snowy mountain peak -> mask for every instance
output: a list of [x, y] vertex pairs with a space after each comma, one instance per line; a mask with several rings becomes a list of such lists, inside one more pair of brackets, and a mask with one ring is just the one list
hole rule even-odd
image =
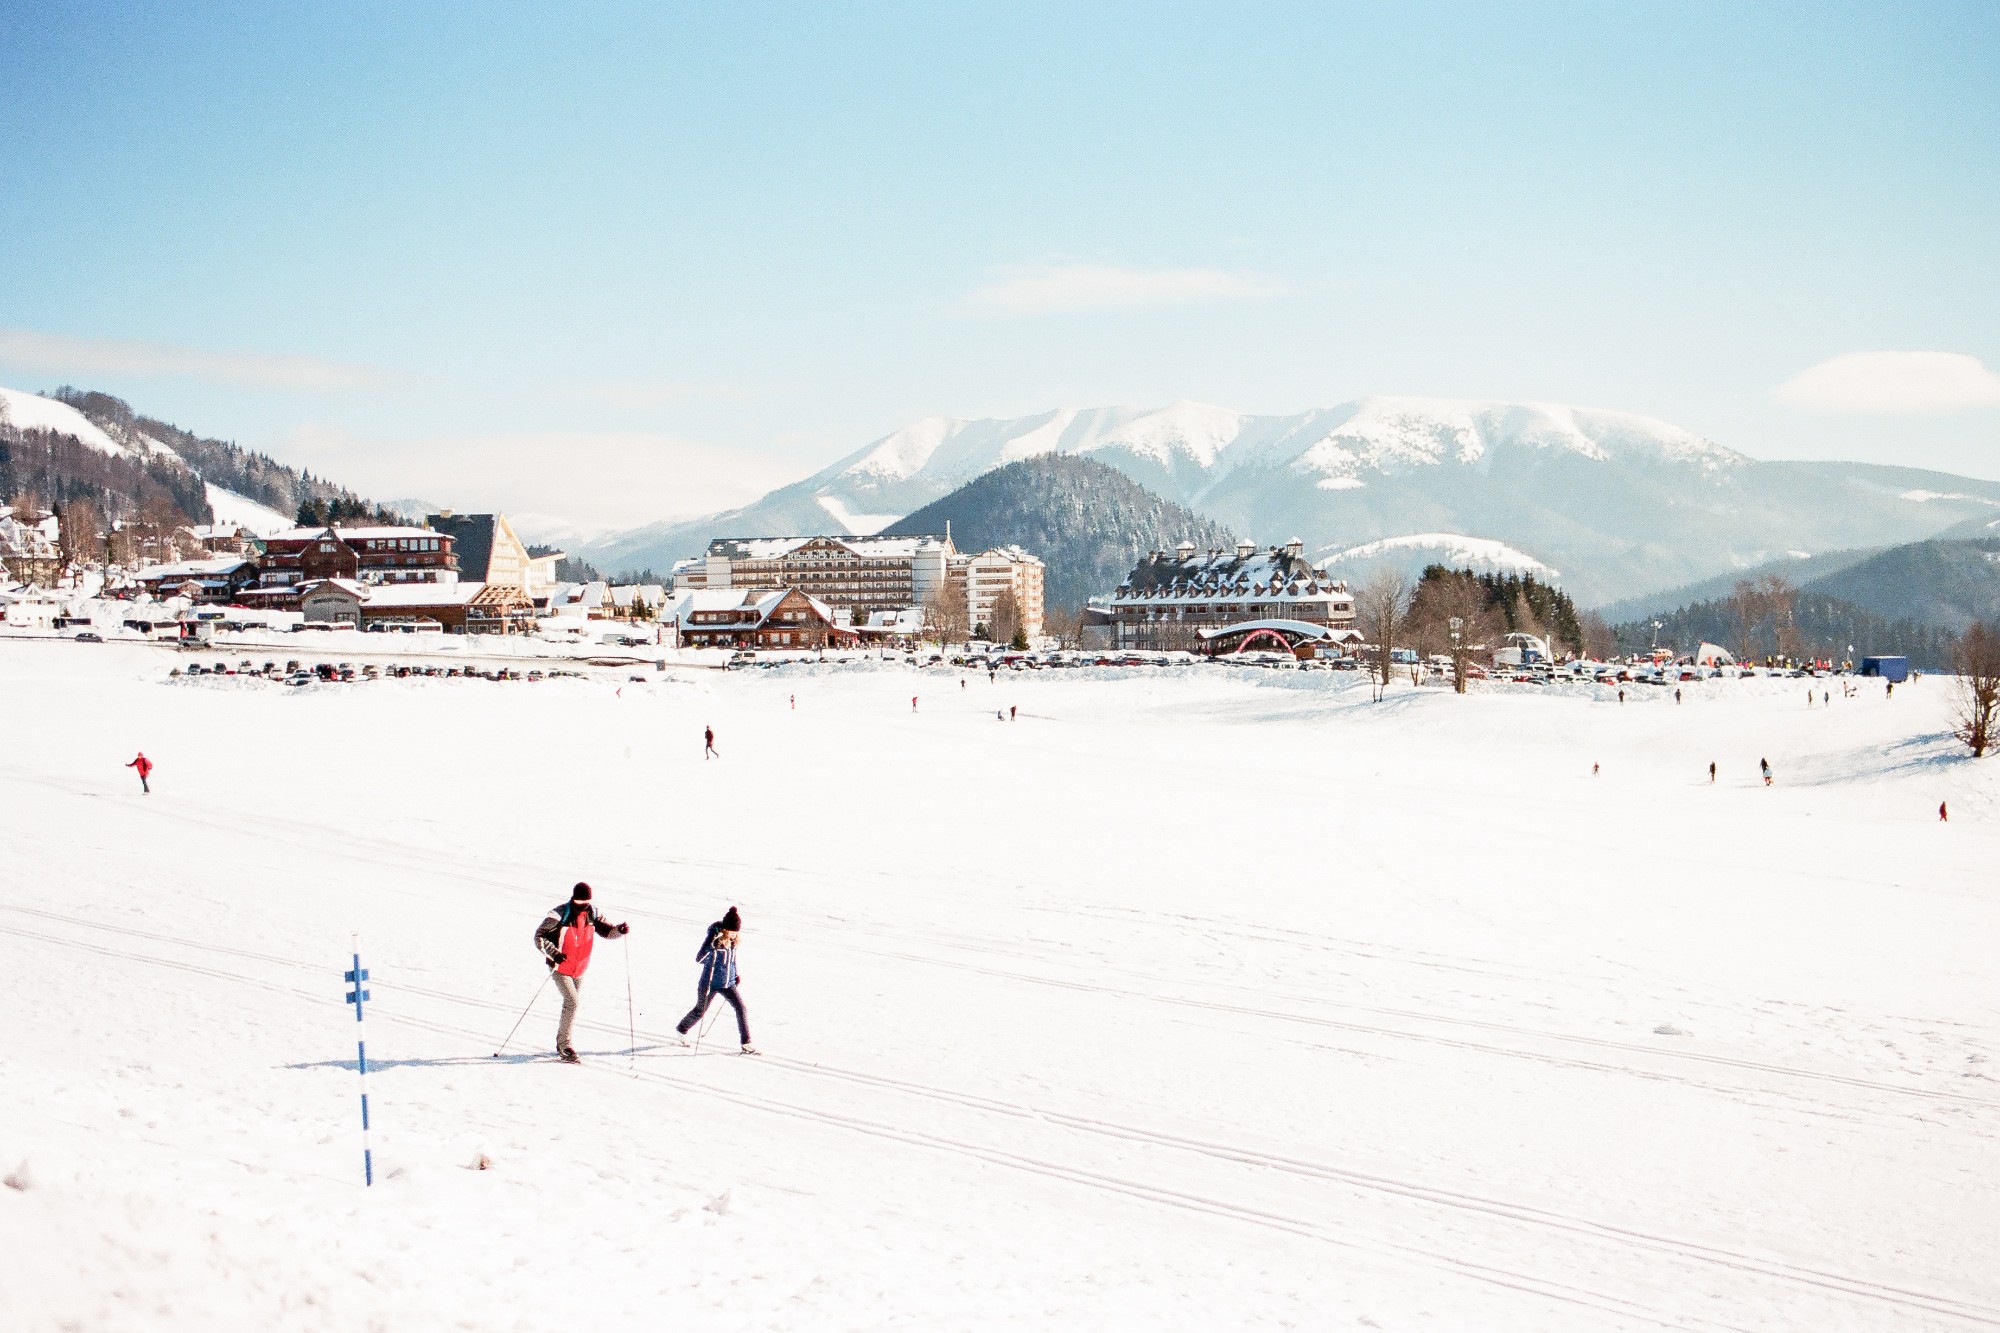
[[1091, 450], [1121, 449], [1168, 467], [1184, 459], [1203, 469], [1213, 466], [1223, 451], [1241, 435], [1245, 417], [1231, 410], [1182, 399], [1162, 409], [1144, 413], [1090, 445]]
[[1670, 423], [1636, 414], [1531, 402], [1519, 403], [1382, 396], [1361, 400], [1350, 414], [1299, 455], [1294, 466], [1327, 490], [1365, 485], [1367, 473], [1393, 475], [1419, 468], [1445, 465], [1490, 466], [1495, 448], [1565, 452], [1591, 462], [1621, 461], [1693, 466], [1710, 471], [1749, 462], [1744, 456]]
[[886, 480], [898, 480], [910, 477], [925, 467], [940, 446], [970, 423], [964, 420], [940, 416], [922, 418], [877, 441], [843, 469], [843, 474]]

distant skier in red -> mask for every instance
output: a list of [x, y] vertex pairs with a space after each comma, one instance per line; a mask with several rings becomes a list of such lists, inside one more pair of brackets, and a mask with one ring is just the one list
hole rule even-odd
[[714, 745], [715, 734], [711, 727], [705, 727], [704, 732], [705, 748], [704, 759], [720, 756]]
[[1941, 801], [1939, 808], [1939, 817], [1941, 822], [1948, 822], [1948, 816], [1947, 803]]
[[150, 773], [153, 769], [153, 763], [140, 751], [134, 760], [128, 763], [126, 767], [135, 769], [142, 783], [142, 793], [151, 794], [148, 779]]

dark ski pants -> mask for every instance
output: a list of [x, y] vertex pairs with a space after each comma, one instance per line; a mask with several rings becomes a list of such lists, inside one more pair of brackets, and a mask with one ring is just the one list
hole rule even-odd
[[150, 794], [150, 789], [148, 779], [143, 774], [139, 776], [142, 783], [142, 794]]
[[738, 993], [738, 987], [712, 988], [705, 984], [700, 987], [696, 1004], [677, 1026], [677, 1031], [684, 1035], [701, 1019], [715, 996], [721, 996], [735, 1011], [741, 1044], [748, 1045], [752, 1042], [745, 1007]]

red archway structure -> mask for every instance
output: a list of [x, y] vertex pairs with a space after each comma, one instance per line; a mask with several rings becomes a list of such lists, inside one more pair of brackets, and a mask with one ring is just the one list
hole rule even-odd
[[1239, 653], [1248, 651], [1266, 640], [1271, 644], [1271, 650], [1293, 653], [1293, 645], [1281, 632], [1270, 628], [1260, 628], [1247, 634], [1232, 652]]

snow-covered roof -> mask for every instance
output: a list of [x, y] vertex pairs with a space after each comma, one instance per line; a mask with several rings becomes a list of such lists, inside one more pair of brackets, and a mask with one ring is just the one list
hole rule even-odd
[[1347, 586], [1303, 558], [1296, 540], [1285, 547], [1259, 551], [1247, 541], [1230, 550], [1198, 554], [1185, 544], [1174, 552], [1153, 552], [1140, 563], [1115, 592], [1115, 601], [1126, 604], [1162, 601], [1180, 606], [1251, 599], [1297, 601], [1347, 595]]
[[835, 536], [823, 535], [786, 537], [716, 538], [708, 546], [708, 556], [738, 560], [780, 560], [815, 541], [837, 544], [861, 559], [909, 559], [924, 550], [944, 547], [944, 537], [936, 535], [908, 536], [868, 536], [848, 534]]
[[1017, 563], [1043, 564], [1041, 558], [1017, 544], [1008, 544], [994, 547], [979, 553], [980, 556], [998, 556]]
[[135, 577], [145, 581], [216, 578], [226, 576], [254, 562], [239, 556], [226, 556], [148, 567], [135, 571]]
[[[448, 538], [450, 534], [444, 534], [425, 528], [405, 526], [337, 527], [333, 528], [337, 537], [344, 542], [367, 540], [408, 538]], [[272, 534], [265, 540], [272, 542], [308, 542], [322, 537], [327, 530], [326, 526], [313, 527], [297, 527]]]
[[463, 583], [419, 583], [372, 585], [367, 586], [365, 602], [370, 609], [387, 609], [436, 606], [455, 606], [468, 604], [486, 588], [485, 582]]
[[[749, 611], [754, 613], [754, 620], [746, 619], [735, 624], [734, 628], [748, 628], [761, 625], [794, 590], [786, 588], [730, 588], [726, 589], [696, 589], [682, 592], [664, 618], [686, 625], [693, 614]], [[832, 624], [834, 617], [829, 605], [807, 594], [800, 594], [821, 618]]]
[[[296, 591], [302, 596], [316, 589], [331, 587], [337, 588], [359, 599], [366, 599], [370, 591], [370, 587], [356, 581], [342, 578], [330, 578], [310, 582], [299, 587]], [[287, 589], [259, 590], [280, 592], [291, 591]]]

